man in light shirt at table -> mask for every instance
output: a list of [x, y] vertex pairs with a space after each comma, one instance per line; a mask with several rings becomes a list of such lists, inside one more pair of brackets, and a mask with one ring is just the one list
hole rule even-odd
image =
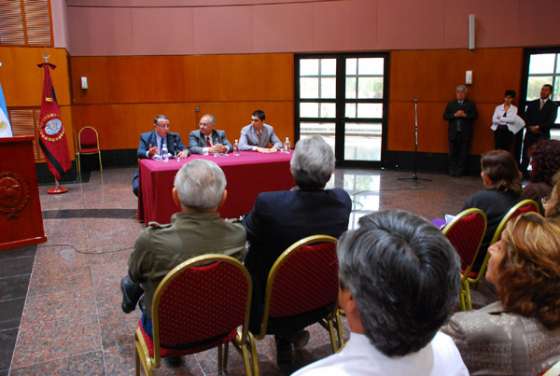
[[265, 153], [275, 152], [282, 149], [282, 143], [275, 133], [273, 127], [270, 125], [263, 122], [266, 118], [264, 111], [260, 110], [255, 110], [252, 115], [251, 124], [248, 125], [242, 128], [239, 143], [239, 149], [242, 151], [255, 151]]
[[192, 131], [189, 136], [189, 151], [193, 154], [224, 153], [228, 153], [233, 151], [233, 147], [227, 139], [225, 132], [226, 131], [214, 129], [216, 121], [215, 116], [211, 114], [205, 114], [200, 118], [199, 125], [199, 130]]
[[340, 352], [318, 361], [296, 372], [293, 376], [363, 376], [387, 375], [445, 376], [468, 375], [468, 371], [452, 339], [440, 331], [440, 327], [447, 321], [457, 304], [460, 282], [460, 261], [452, 246], [442, 233], [427, 221], [411, 213], [403, 211], [381, 211], [360, 218], [358, 230], [349, 231], [342, 235], [337, 246], [340, 286], [338, 299], [339, 305], [345, 312], [351, 332], [349, 340]]

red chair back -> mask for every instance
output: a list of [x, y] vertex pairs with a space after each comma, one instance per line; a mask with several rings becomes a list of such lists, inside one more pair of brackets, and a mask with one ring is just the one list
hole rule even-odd
[[443, 232], [447, 237], [458, 253], [461, 259], [461, 266], [462, 272], [468, 271], [475, 260], [486, 231], [487, 222], [485, 213], [478, 209], [468, 209], [458, 214], [456, 218], [443, 229]]
[[79, 143], [80, 149], [94, 148], [98, 148], [98, 137], [97, 132], [94, 128], [90, 127], [85, 127], [80, 130], [79, 135]]
[[[179, 270], [173, 275], [168, 274], [169, 280], [162, 281], [154, 299], [152, 310], [152, 316], [154, 328], [154, 343], [159, 336], [159, 343], [164, 347], [171, 347], [184, 344], [201, 342], [229, 335], [236, 328], [242, 325], [247, 328], [248, 313], [250, 304], [251, 284], [249, 275], [241, 264], [232, 259], [234, 263], [223, 260], [214, 261], [206, 265], [190, 265]], [[202, 256], [202, 260], [213, 260], [208, 256]], [[161, 286], [162, 291], [158, 294]]]
[[[336, 252], [336, 239], [324, 236], [318, 236], [305, 239], [286, 250], [276, 262], [271, 270], [267, 287], [267, 301], [269, 305], [268, 317], [279, 318], [298, 315], [328, 306], [336, 304], [338, 291], [338, 262]], [[306, 239], [315, 238], [314, 244], [306, 244]]]
[[491, 243], [494, 243], [501, 239], [501, 234], [505, 228], [508, 222], [516, 218], [522, 214], [530, 212], [534, 212], [539, 213], [540, 211], [539, 205], [533, 200], [527, 199], [520, 202], [511, 208], [508, 212], [502, 219], [499, 224], [493, 236]]

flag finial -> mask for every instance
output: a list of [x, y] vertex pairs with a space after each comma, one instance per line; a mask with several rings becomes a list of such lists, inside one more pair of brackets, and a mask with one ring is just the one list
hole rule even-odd
[[43, 53], [42, 57], [45, 64], [48, 64], [49, 62], [50, 55], [46, 54], [48, 53]]

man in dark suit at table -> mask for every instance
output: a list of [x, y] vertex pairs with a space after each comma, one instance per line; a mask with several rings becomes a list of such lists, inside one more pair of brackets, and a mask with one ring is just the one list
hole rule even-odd
[[541, 89], [540, 94], [540, 98], [529, 102], [527, 105], [525, 115], [527, 124], [523, 146], [522, 160], [521, 167], [521, 171], [526, 174], [531, 152], [531, 147], [539, 141], [543, 139], [550, 139], [550, 129], [554, 124], [556, 120], [558, 107], [555, 102], [551, 99], [553, 89], [551, 84], [545, 84]]
[[255, 110], [252, 115], [251, 122], [252, 123], [242, 128], [239, 143], [239, 149], [243, 151], [255, 151], [265, 153], [276, 152], [282, 148], [282, 143], [274, 131], [274, 129], [271, 125], [264, 123], [266, 116], [263, 110]]
[[[258, 195], [252, 211], [244, 218], [243, 223], [246, 229], [250, 248], [244, 262], [252, 277], [254, 290], [251, 323], [252, 330], [256, 330], [261, 319], [267, 278], [273, 264], [283, 251], [295, 242], [310, 235], [323, 234], [339, 237], [347, 229], [352, 205], [350, 197], [343, 189], [324, 189], [334, 170], [335, 164], [333, 149], [319, 136], [302, 139], [297, 143], [290, 164], [291, 172], [297, 186], [289, 191], [266, 192]], [[276, 336], [279, 364], [290, 365], [293, 347], [302, 347], [307, 341], [309, 334], [302, 330], [307, 324], [302, 326], [286, 328], [283, 334]]]
[[443, 117], [448, 123], [449, 161], [448, 163], [449, 175], [456, 177], [464, 175], [467, 169], [468, 157], [473, 131], [473, 125], [474, 121], [477, 117], [477, 112], [475, 104], [466, 98], [467, 88], [464, 84], [456, 86], [456, 99], [448, 103], [444, 112]]
[[[171, 156], [175, 156], [181, 158], [188, 156], [188, 150], [186, 150], [178, 133], [172, 132], [169, 131], [169, 120], [166, 115], [159, 114], [161, 115], [156, 115], [153, 121], [153, 130], [141, 134], [137, 151], [137, 158], [142, 159], [146, 158], [153, 159], [160, 158], [162, 150], [166, 149]], [[139, 173], [137, 169], [132, 180], [132, 189], [134, 194], [138, 197], [139, 187]]]
[[199, 125], [199, 130], [192, 131], [189, 136], [189, 149], [190, 153], [195, 154], [222, 153], [228, 153], [233, 151], [233, 147], [227, 139], [225, 132], [226, 131], [214, 129], [216, 121], [215, 116], [211, 114], [205, 114], [200, 118]]

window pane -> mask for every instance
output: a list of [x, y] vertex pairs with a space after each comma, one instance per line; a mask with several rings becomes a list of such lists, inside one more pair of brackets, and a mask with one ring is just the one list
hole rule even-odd
[[335, 143], [335, 123], [318, 123], [304, 122], [300, 122], [300, 137], [301, 139], [310, 137], [314, 135], [318, 135], [322, 136], [325, 141], [331, 146], [334, 153]]
[[319, 73], [319, 60], [317, 59], [304, 59], [300, 60], [300, 76], [311, 75], [318, 75]]
[[336, 98], [336, 78], [322, 78], [321, 81], [321, 98]]
[[527, 94], [527, 99], [534, 99], [539, 98], [541, 89], [544, 84], [548, 84], [552, 83], [552, 76], [532, 76], [534, 77], [529, 77], [528, 81]]
[[[551, 138], [552, 140], [556, 140], [560, 141], [560, 129], [551, 129]], [[558, 119], [557, 120], [557, 124], [559, 120], [560, 122], [560, 114]]]
[[358, 98], [362, 99], [363, 98], [383, 98], [383, 77], [359, 77], [358, 80]]
[[[556, 76], [555, 79], [555, 81], [553, 93], [553, 100], [558, 101], [560, 101], [560, 76]], [[560, 111], [559, 112], [560, 114]]]
[[357, 67], [356, 69], [357, 59], [355, 58], [349, 58], [347, 59], [346, 60], [346, 75], [356, 75], [357, 73]]
[[360, 123], [345, 123], [345, 147], [344, 153], [346, 161], [348, 160], [381, 161], [381, 156], [382, 127], [380, 123], [370, 123], [366, 124]]
[[319, 103], [300, 103], [300, 117], [304, 117], [303, 118], [307, 117], [316, 118], [318, 117], [319, 109]]
[[[556, 124], [560, 124], [560, 111], [558, 111], [557, 116], [555, 123]], [[560, 132], [560, 130], [557, 131]]]
[[554, 73], [554, 66], [555, 54], [534, 54], [530, 56], [529, 70], [529, 74], [533, 74]]
[[336, 104], [334, 103], [321, 103], [320, 108], [320, 117], [323, 118], [335, 118], [336, 116]]
[[319, 90], [319, 78], [300, 78], [300, 98], [318, 98]]
[[384, 58], [360, 58], [358, 65], [358, 75], [383, 75], [383, 66]]
[[383, 106], [381, 103], [357, 103], [357, 118], [382, 118], [382, 114]]
[[560, 54], [557, 54], [556, 61], [556, 73], [560, 73]]
[[346, 103], [345, 108], [345, 117], [348, 118], [355, 118], [356, 116], [356, 104], [354, 103]]
[[352, 99], [356, 98], [356, 78], [352, 78], [346, 77], [346, 98], [348, 99]]
[[336, 59], [322, 59], [321, 62], [321, 75], [336, 75]]

